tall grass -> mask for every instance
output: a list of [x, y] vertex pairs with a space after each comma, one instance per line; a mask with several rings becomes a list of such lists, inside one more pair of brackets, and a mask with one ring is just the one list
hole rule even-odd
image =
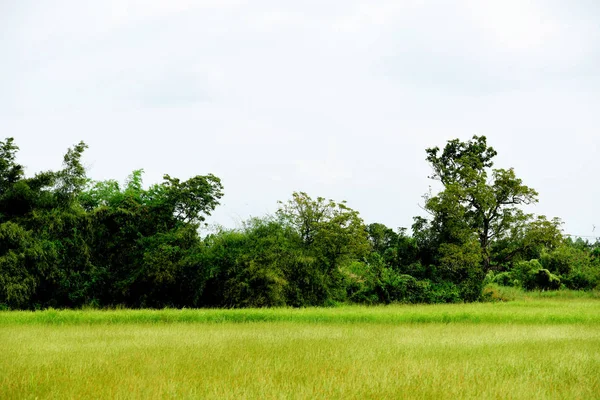
[[597, 326], [575, 325], [418, 324], [321, 324], [260, 322], [248, 324], [228, 323], [216, 324], [38, 325], [15, 325], [0, 327], [0, 399], [47, 398], [78, 398], [121, 399], [125, 398], [300, 399], [403, 399], [461, 399], [465, 398], [520, 399], [594, 399], [600, 396], [600, 331]]
[[541, 298], [509, 302], [439, 305], [281, 309], [205, 310], [51, 310], [36, 312], [0, 312], [0, 399], [71, 398], [118, 399], [122, 398], [299, 399], [404, 399], [461, 399], [465, 398], [520, 399], [556, 398], [591, 399], [600, 398], [600, 301], [592, 299], [570, 299]]
[[573, 290], [564, 289], [562, 290], [547, 290], [543, 291], [539, 290], [527, 291], [521, 288], [515, 287], [502, 286], [494, 283], [489, 283], [483, 290], [483, 299], [489, 301], [509, 301], [520, 300], [524, 301], [538, 299], [572, 300], [573, 299], [600, 299], [600, 291], [595, 290], [591, 291]]
[[470, 323], [505, 324], [558, 324], [571, 323], [600, 324], [600, 302], [583, 299], [562, 300], [541, 298], [501, 303], [442, 304], [432, 305], [397, 305], [368, 307], [364, 306], [345, 306], [333, 308], [309, 308], [295, 309], [291, 308], [251, 309], [172, 309], [150, 310], [49, 310], [31, 312], [27, 311], [0, 311], [0, 325], [13, 324], [119, 324], [160, 323], [219, 323], [232, 322], [237, 323], [260, 322], [333, 323], [453, 323], [457, 322]]

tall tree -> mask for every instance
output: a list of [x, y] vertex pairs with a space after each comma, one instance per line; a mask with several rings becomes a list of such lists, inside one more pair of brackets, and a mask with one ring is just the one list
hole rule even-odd
[[81, 162], [84, 151], [89, 147], [82, 141], [68, 150], [63, 159], [63, 169], [56, 173], [56, 193], [59, 204], [64, 207], [72, 205], [83, 191], [88, 181], [85, 168]]
[[19, 148], [14, 142], [14, 138], [8, 138], [4, 141], [0, 141], [0, 193], [4, 192], [6, 188], [15, 183], [23, 177], [24, 172], [22, 166], [16, 162], [16, 154]]
[[479, 243], [484, 270], [489, 269], [491, 260], [490, 248], [493, 242], [504, 237], [514, 225], [531, 217], [524, 213], [519, 206], [537, 202], [537, 191], [524, 185], [521, 179], [517, 178], [513, 169], [492, 169], [493, 159], [498, 153], [487, 145], [486, 136], [474, 136], [472, 140], [463, 142], [458, 139], [450, 140], [442, 151], [437, 147], [426, 149], [427, 159], [433, 170], [432, 179], [439, 180], [445, 188], [438, 194], [427, 198], [425, 207], [433, 216], [433, 225], [437, 225], [440, 232], [447, 236], [445, 241], [449, 244], [468, 243], [474, 235]]

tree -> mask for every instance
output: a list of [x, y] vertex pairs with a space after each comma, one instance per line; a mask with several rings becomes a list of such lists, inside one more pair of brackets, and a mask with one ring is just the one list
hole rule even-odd
[[371, 223], [366, 227], [368, 234], [369, 240], [372, 246], [372, 250], [378, 253], [383, 256], [386, 251], [387, 250], [396, 246], [398, 239], [398, 235], [394, 231], [383, 224], [379, 223]]
[[24, 174], [24, 170], [22, 166], [16, 162], [16, 154], [20, 148], [14, 142], [14, 138], [8, 138], [4, 141], [0, 141], [0, 221], [8, 220], [17, 215], [21, 215], [29, 211], [30, 207], [27, 200], [31, 197], [31, 191], [29, 187], [23, 180]]
[[23, 177], [24, 173], [23, 166], [17, 163], [16, 162], [16, 154], [19, 149], [19, 147], [14, 144], [14, 138], [8, 138], [4, 141], [0, 141], [0, 195], [4, 193], [6, 189], [13, 185]]
[[168, 201], [173, 208], [174, 214], [178, 220], [188, 223], [199, 223], [205, 220], [204, 214], [209, 215], [219, 203], [219, 199], [223, 196], [223, 187], [219, 178], [211, 174], [204, 176], [195, 176], [186, 181], [182, 182], [178, 178], [173, 178], [168, 175], [164, 175], [164, 182], [162, 185], [165, 189]]
[[314, 200], [304, 192], [294, 192], [291, 199], [287, 203], [279, 202], [280, 206], [276, 214], [281, 220], [295, 228], [300, 235], [305, 246], [313, 249], [325, 256], [331, 268], [335, 268], [346, 259], [361, 258], [368, 253], [370, 246], [367, 231], [363, 221], [360, 217], [358, 212], [347, 206], [345, 200], [340, 203], [320, 197]]
[[183, 278], [189, 266], [189, 258], [197, 249], [199, 243], [198, 224], [219, 204], [218, 200], [223, 196], [220, 179], [212, 175], [196, 176], [184, 182], [166, 175], [163, 182], [144, 189], [142, 180], [143, 170], [135, 170], [123, 186], [113, 180], [92, 183], [79, 196], [80, 203], [91, 215], [94, 226], [92, 262], [103, 273], [102, 278], [111, 284], [102, 284], [102, 297], [110, 301], [139, 306], [184, 305], [186, 293], [181, 287], [189, 287]]
[[0, 306], [12, 308], [31, 308], [42, 277], [51, 273], [51, 266], [54, 262], [56, 255], [50, 243], [40, 240], [31, 232], [12, 222], [0, 223]]
[[303, 270], [301, 281], [305, 282], [301, 286], [300, 292], [305, 293], [309, 292], [313, 293], [311, 302], [317, 301], [321, 304], [327, 302], [344, 301], [347, 295], [344, 283], [344, 275], [341, 270], [354, 261], [364, 259], [369, 252], [370, 248], [366, 227], [358, 212], [347, 206], [345, 202], [340, 203], [320, 197], [313, 199], [304, 192], [295, 192], [290, 200], [285, 203], [281, 202], [276, 214], [280, 221], [286, 226], [292, 227], [301, 238], [301, 245], [306, 256], [312, 257], [314, 261], [297, 263]]
[[490, 269], [491, 257], [490, 249], [493, 243], [506, 235], [514, 225], [526, 220], [530, 217], [521, 210], [519, 206], [537, 202], [537, 192], [523, 184], [522, 180], [517, 178], [513, 169], [492, 169], [493, 159], [497, 153], [492, 147], [488, 147], [486, 136], [474, 136], [472, 140], [463, 143], [458, 139], [450, 140], [442, 151], [437, 147], [426, 149], [427, 159], [433, 170], [432, 179], [439, 180], [443, 186], [443, 190], [438, 194], [427, 198], [425, 208], [433, 217], [432, 225], [442, 237], [441, 242], [459, 245], [467, 243], [475, 236], [479, 243], [484, 271]]
[[565, 241], [561, 229], [562, 221], [556, 218], [549, 220], [543, 215], [530, 220], [522, 221], [513, 225], [508, 233], [501, 239], [494, 242], [492, 249], [492, 254], [494, 262], [501, 267], [508, 264], [512, 264], [516, 261], [527, 261], [533, 259], [538, 259], [544, 251], [552, 251], [561, 246]]
[[88, 181], [85, 168], [81, 162], [84, 151], [89, 147], [82, 141], [72, 148], [69, 148], [63, 159], [63, 169], [56, 173], [56, 194], [60, 205], [65, 206], [71, 205], [85, 188]]

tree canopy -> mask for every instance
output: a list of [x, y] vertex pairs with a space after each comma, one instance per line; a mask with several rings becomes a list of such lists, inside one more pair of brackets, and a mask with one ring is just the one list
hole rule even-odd
[[427, 159], [434, 172], [431, 179], [439, 179], [445, 188], [438, 194], [427, 198], [425, 208], [433, 217], [433, 225], [443, 240], [450, 244], [467, 245], [475, 236], [478, 242], [485, 272], [491, 267], [491, 248], [495, 242], [502, 239], [517, 225], [530, 219], [531, 215], [525, 214], [519, 206], [538, 202], [538, 193], [524, 184], [516, 175], [513, 169], [492, 169], [493, 159], [498, 153], [491, 147], [487, 146], [486, 136], [474, 136], [472, 140], [461, 142], [457, 139], [449, 141], [443, 151], [436, 147], [426, 149]]
[[366, 224], [359, 213], [345, 202], [294, 192], [288, 200], [280, 201], [274, 214], [251, 219], [234, 229], [220, 228], [203, 237], [199, 228], [219, 205], [225, 191], [219, 178], [209, 173], [184, 180], [165, 174], [161, 182], [145, 186], [142, 169], [133, 171], [123, 183], [116, 180], [94, 181], [88, 177], [82, 162], [87, 146], [83, 141], [66, 150], [61, 169], [28, 175], [17, 159], [19, 148], [12, 137], [0, 142], [0, 309], [36, 309], [50, 307], [220, 307], [319, 306], [349, 302], [371, 304], [398, 302], [457, 302], [479, 300], [487, 283], [521, 287], [528, 290], [552, 290], [563, 287], [585, 290], [600, 288], [600, 244], [563, 236], [560, 219], [528, 214], [523, 206], [537, 202], [539, 193], [522, 182], [513, 169], [494, 168], [496, 152], [482, 135], [467, 141], [449, 140], [443, 150], [437, 147], [426, 149], [426, 159], [433, 171], [431, 178], [441, 182], [440, 192], [426, 194], [424, 207], [428, 215], [415, 217], [411, 233], [405, 228], [393, 229], [377, 222]]

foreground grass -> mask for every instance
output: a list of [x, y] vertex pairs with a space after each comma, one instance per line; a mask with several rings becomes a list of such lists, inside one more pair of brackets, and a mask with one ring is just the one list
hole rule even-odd
[[344, 398], [600, 398], [600, 301], [587, 299], [563, 300], [537, 299], [510, 303], [424, 306], [344, 307], [331, 309], [102, 311], [48, 311], [32, 313], [0, 312], [0, 398]]

